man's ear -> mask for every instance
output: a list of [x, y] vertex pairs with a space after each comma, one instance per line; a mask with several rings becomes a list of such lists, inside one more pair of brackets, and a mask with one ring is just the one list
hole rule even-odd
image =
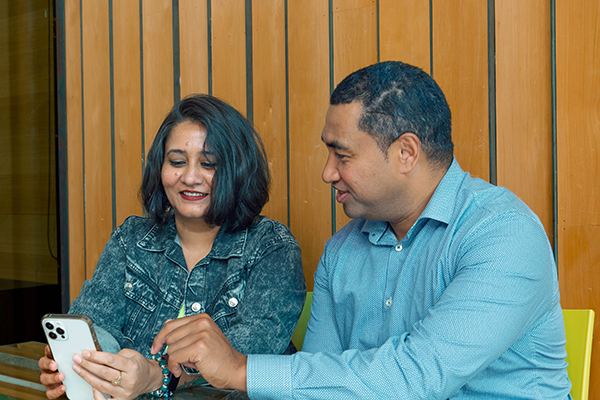
[[419, 138], [413, 132], [406, 132], [396, 139], [389, 148], [388, 157], [390, 157], [390, 161], [398, 165], [398, 166], [394, 169], [403, 174], [408, 173], [414, 169], [421, 154], [421, 147]]

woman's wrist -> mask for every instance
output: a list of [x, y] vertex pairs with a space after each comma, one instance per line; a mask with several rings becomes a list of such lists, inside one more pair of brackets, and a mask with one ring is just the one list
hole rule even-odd
[[151, 359], [145, 359], [149, 364], [149, 377], [147, 386], [142, 394], [149, 393], [159, 390], [162, 385], [163, 376], [162, 372], [162, 368], [159, 366], [158, 362]]

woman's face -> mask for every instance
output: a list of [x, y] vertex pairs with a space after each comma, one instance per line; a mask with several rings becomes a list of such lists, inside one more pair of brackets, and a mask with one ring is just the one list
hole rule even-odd
[[204, 154], [204, 144], [206, 136], [206, 129], [199, 124], [189, 121], [184, 121], [173, 128], [165, 145], [165, 156], [161, 172], [161, 177], [165, 192], [178, 221], [201, 219], [205, 216], [211, 201], [211, 186], [216, 166], [214, 158], [208, 152]]

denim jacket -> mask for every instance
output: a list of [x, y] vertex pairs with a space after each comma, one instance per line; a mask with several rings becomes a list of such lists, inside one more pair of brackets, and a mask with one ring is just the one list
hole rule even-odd
[[122, 348], [132, 348], [147, 357], [153, 340], [168, 319], [176, 319], [183, 304], [185, 316], [207, 313], [221, 329], [234, 348], [244, 354], [261, 353], [282, 353], [287, 349], [304, 303], [306, 288], [299, 245], [287, 227], [265, 217], [257, 217], [252, 225], [245, 230], [231, 234], [220, 230], [208, 255], [200, 260], [189, 273], [173, 220], [163, 227], [153, 224], [147, 217], [131, 216], [113, 232], [101, 255], [91, 280], [85, 282], [79, 295], [73, 302], [69, 313], [86, 315], [92, 319], [103, 351], [116, 352]]

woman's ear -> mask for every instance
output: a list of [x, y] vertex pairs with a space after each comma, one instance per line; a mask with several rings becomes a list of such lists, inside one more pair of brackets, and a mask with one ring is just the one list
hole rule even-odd
[[391, 162], [397, 164], [395, 170], [402, 174], [408, 173], [414, 169], [420, 156], [421, 150], [420, 140], [414, 133], [406, 132], [396, 139], [388, 149], [388, 156]]

